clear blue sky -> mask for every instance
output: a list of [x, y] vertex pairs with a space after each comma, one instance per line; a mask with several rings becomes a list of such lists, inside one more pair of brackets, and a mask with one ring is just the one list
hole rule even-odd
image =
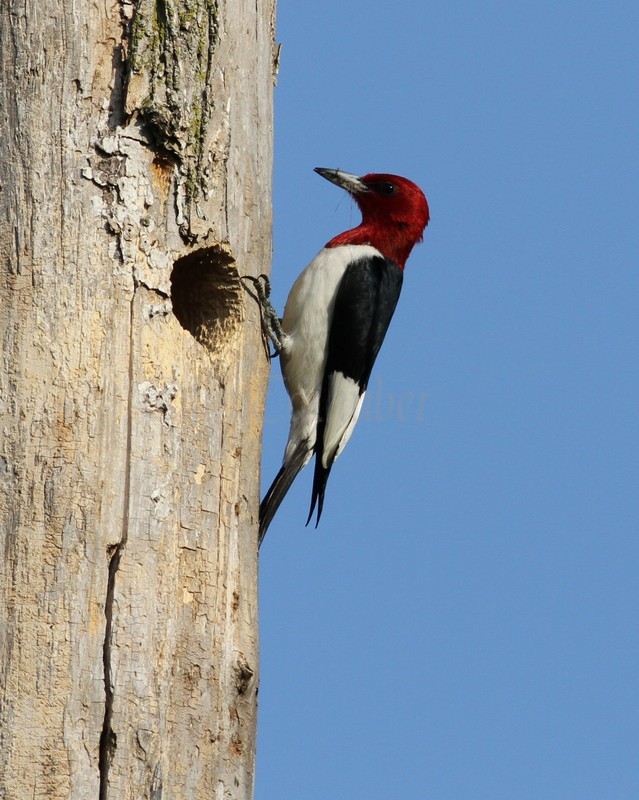
[[[256, 800], [637, 800], [639, 796], [639, 322], [639, 5], [635, 2], [342, 2], [303, 3], [279, 0], [277, 39], [283, 43], [276, 109], [274, 298], [280, 310], [294, 278], [329, 238], [360, 220], [348, 197], [312, 172], [314, 166], [400, 173], [422, 185], [431, 205], [432, 223], [409, 261], [399, 306], [376, 366], [362, 420], [331, 474], [320, 528], [306, 528], [312, 470], [302, 472], [267, 534], [260, 561], [261, 672]], [[265, 431], [263, 489], [279, 467], [288, 427], [289, 406], [274, 362]]]

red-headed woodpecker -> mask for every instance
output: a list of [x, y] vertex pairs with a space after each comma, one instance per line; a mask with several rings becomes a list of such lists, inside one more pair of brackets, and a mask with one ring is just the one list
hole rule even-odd
[[334, 461], [344, 448], [357, 422], [373, 365], [384, 338], [400, 294], [405, 263], [414, 245], [420, 241], [429, 219], [428, 203], [420, 188], [405, 178], [388, 174], [370, 174], [360, 177], [333, 169], [316, 168], [316, 172], [352, 195], [362, 214], [362, 224], [335, 237], [319, 252], [294, 283], [286, 304], [280, 329], [273, 337], [280, 355], [284, 382], [292, 403], [292, 417], [283, 465], [261, 503], [259, 539], [260, 544], [279, 506], [297, 474], [316, 455], [311, 505], [307, 525], [317, 506], [317, 525], [322, 512], [326, 484]]

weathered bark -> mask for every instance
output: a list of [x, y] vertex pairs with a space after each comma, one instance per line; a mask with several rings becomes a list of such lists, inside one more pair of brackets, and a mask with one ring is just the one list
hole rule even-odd
[[267, 369], [255, 304], [243, 290], [237, 274], [260, 274], [270, 263], [274, 0], [159, 0], [98, 4], [3, 0], [0, 9], [0, 251], [2, 260], [0, 506], [4, 552], [0, 578], [0, 795], [4, 798], [248, 798], [252, 796], [257, 680], [257, 519], [261, 426]]

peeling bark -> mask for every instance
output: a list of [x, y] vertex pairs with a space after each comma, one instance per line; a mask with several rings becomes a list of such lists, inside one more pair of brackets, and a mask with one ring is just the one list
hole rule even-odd
[[4, 798], [251, 798], [253, 781], [257, 679], [257, 526], [261, 427], [267, 370], [256, 307], [241, 285], [240, 275], [263, 273], [270, 261], [274, 1], [146, 0], [81, 5], [8, 0], [0, 8], [0, 248], [2, 287], [0, 397], [0, 511], [4, 549], [0, 578], [0, 780]]

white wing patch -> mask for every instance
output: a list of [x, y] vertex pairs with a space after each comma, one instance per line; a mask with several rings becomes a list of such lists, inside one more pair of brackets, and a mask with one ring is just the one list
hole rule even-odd
[[348, 441], [351, 435], [360, 413], [365, 393], [360, 394], [359, 385], [353, 379], [345, 377], [340, 371], [331, 375], [329, 379], [326, 418], [326, 423], [324, 429], [322, 463], [323, 467], [327, 468], [341, 452]]

